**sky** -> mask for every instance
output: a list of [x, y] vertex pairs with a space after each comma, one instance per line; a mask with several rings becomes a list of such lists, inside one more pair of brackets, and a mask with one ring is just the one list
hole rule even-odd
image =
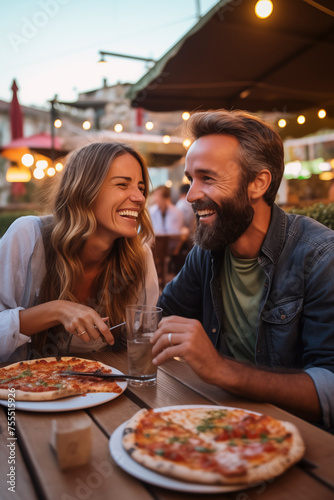
[[120, 82], [136, 83], [148, 70], [147, 63], [107, 56], [107, 64], [98, 64], [99, 50], [158, 59], [168, 51], [197, 21], [197, 10], [199, 5], [202, 16], [216, 4], [216, 0], [0, 0], [0, 99], [10, 102], [12, 97], [11, 84], [15, 77], [19, 88], [18, 96], [20, 104], [48, 108], [48, 103], [56, 94], [59, 101], [75, 101], [80, 93], [101, 87], [103, 78], [107, 79], [108, 85]]

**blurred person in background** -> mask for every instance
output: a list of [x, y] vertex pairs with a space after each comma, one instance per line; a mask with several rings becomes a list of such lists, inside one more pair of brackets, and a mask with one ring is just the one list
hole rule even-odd
[[189, 229], [190, 236], [195, 231], [196, 225], [195, 213], [194, 212], [191, 204], [187, 200], [187, 194], [190, 188], [190, 184], [181, 184], [179, 192], [179, 198], [175, 206], [183, 213], [184, 221], [185, 226]]
[[[125, 144], [93, 143], [71, 153], [68, 157], [58, 185], [54, 187], [52, 195], [52, 215], [43, 217], [29, 216], [17, 219], [7, 231], [0, 241], [0, 361], [8, 361], [58, 355], [69, 355], [106, 349], [115, 343], [114, 335], [109, 331], [106, 321], [112, 326], [125, 321], [125, 309], [128, 304], [135, 303], [155, 305], [158, 297], [158, 281], [151, 250], [147, 242], [153, 238], [153, 231], [146, 207], [149, 185], [149, 176], [145, 162], [137, 152]], [[120, 337], [123, 332], [121, 327], [115, 337]]]
[[149, 211], [155, 235], [170, 235], [181, 234], [185, 226], [183, 214], [179, 208], [174, 205], [171, 199], [171, 188], [161, 185], [154, 189], [150, 197], [150, 202]]

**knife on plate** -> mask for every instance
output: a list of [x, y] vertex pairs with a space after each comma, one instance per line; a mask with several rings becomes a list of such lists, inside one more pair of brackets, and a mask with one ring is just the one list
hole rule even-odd
[[152, 375], [144, 375], [138, 376], [123, 374], [108, 373], [98, 372], [82, 372], [65, 370], [60, 373], [61, 376], [86, 376], [102, 378], [109, 379], [115, 379], [119, 380], [126, 379], [130, 379], [143, 381], [152, 379]]

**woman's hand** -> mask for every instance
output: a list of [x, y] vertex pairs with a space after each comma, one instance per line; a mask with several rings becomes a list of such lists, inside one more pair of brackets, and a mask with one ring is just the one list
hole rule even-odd
[[109, 318], [101, 318], [95, 310], [87, 306], [73, 302], [61, 300], [58, 301], [59, 318], [66, 331], [76, 336], [85, 343], [91, 340], [95, 340], [102, 336], [106, 342], [113, 346], [114, 343], [114, 338], [105, 322]]
[[101, 335], [109, 345], [114, 345], [114, 338], [105, 322], [109, 318], [101, 318], [99, 314], [93, 309], [87, 306], [74, 302], [63, 300], [55, 300], [19, 311], [20, 323], [20, 333], [30, 336], [53, 327], [60, 324], [64, 326], [65, 330], [81, 339], [84, 342], [88, 342], [93, 339], [98, 339]]
[[182, 357], [202, 379], [212, 383], [214, 376], [215, 368], [219, 367], [223, 361], [217, 352], [203, 328], [202, 324], [197, 320], [174, 316], [170, 316], [162, 319], [157, 330], [151, 340], [153, 345], [152, 352], [154, 357], [153, 363], [158, 365], [171, 358], [176, 357]]

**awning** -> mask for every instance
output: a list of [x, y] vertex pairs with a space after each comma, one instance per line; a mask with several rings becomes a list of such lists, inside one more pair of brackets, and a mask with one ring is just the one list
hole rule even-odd
[[274, 12], [267, 20], [259, 20], [254, 13], [255, 0], [221, 0], [128, 91], [133, 107], [142, 107], [151, 111], [200, 110], [217, 108], [242, 109], [254, 112], [260, 111], [290, 113], [315, 107], [323, 107], [334, 113], [334, 12], [332, 0], [273, 0]]

